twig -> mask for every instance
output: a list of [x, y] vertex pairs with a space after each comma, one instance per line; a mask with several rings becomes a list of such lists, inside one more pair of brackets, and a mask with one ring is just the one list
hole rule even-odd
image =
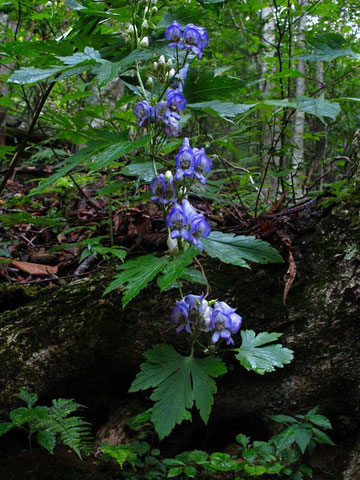
[[29, 128], [18, 150], [11, 161], [8, 169], [0, 186], [0, 194], [6, 186], [7, 181], [11, 176], [17, 164], [20, 159], [22, 154], [24, 151], [28, 141], [30, 137], [33, 132], [38, 119], [44, 106], [47, 99], [50, 94], [56, 83], [56, 79], [50, 83], [50, 84], [44, 94], [39, 104]]
[[207, 285], [206, 293], [204, 297], [205, 300], [208, 296], [210, 292], [210, 285], [209, 283], [203, 267], [199, 260], [198, 260], [196, 256], [194, 258], [195, 261], [199, 266], [204, 279]]

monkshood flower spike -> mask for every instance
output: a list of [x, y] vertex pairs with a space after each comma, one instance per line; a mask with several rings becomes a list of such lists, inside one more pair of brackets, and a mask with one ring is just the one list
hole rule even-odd
[[213, 332], [211, 341], [214, 345], [221, 339], [225, 339], [228, 346], [234, 344], [232, 336], [238, 332], [241, 326], [242, 318], [236, 313], [236, 309], [232, 308], [225, 302], [209, 302], [204, 299], [204, 294], [200, 295], [193, 295], [191, 294], [186, 296], [176, 304], [171, 313], [170, 317], [172, 322], [176, 324], [178, 333], [184, 330], [188, 333], [192, 334], [197, 331], [200, 332]]

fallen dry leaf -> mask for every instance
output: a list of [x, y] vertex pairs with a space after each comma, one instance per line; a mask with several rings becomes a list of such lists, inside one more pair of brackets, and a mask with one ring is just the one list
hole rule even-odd
[[58, 271], [58, 266], [52, 266], [34, 263], [25, 262], [13, 260], [11, 264], [23, 272], [33, 276], [47, 276], [56, 275]]

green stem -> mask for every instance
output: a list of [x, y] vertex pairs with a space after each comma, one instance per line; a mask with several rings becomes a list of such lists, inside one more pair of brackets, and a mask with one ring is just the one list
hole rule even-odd
[[136, 62], [136, 72], [137, 78], [139, 82], [140, 88], [144, 98], [146, 101], [147, 97], [146, 92], [141, 78], [139, 68], [138, 62]]

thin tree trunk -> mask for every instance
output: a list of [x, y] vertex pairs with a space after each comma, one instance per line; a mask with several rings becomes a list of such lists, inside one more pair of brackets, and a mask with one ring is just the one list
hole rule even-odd
[[[305, 123], [305, 113], [301, 111], [297, 110], [294, 117], [294, 135], [293, 140], [296, 147], [293, 152], [293, 165], [294, 169], [299, 170], [303, 169], [304, 159], [304, 149], [305, 145], [304, 141]], [[296, 83], [295, 94], [296, 98], [304, 95], [306, 86], [305, 77], [305, 61], [300, 58], [297, 68], [300, 73], [304, 75], [296, 78]], [[301, 48], [304, 46], [306, 30], [307, 15], [305, 14], [299, 19], [298, 28], [298, 47]], [[308, 0], [302, 0], [301, 4], [304, 8], [308, 4]], [[299, 184], [297, 181], [297, 186], [299, 189]]]
[[[269, 66], [267, 59], [274, 56], [274, 49], [271, 45], [275, 45], [276, 40], [275, 35], [275, 18], [271, 7], [264, 7], [261, 12], [261, 17], [263, 21], [263, 30], [262, 34], [264, 43], [264, 48], [262, 55], [260, 66], [261, 66], [261, 77], [264, 78], [274, 72], [274, 68]], [[273, 122], [264, 122], [263, 129], [264, 132], [261, 139], [262, 146], [261, 150], [262, 154], [262, 166], [264, 171], [266, 171], [273, 155], [271, 148], [275, 134], [276, 136], [275, 117]], [[264, 80], [261, 85], [263, 97], [268, 97], [273, 86], [272, 81]], [[269, 193], [276, 190], [277, 182], [274, 182], [269, 189], [264, 190], [267, 198]]]

